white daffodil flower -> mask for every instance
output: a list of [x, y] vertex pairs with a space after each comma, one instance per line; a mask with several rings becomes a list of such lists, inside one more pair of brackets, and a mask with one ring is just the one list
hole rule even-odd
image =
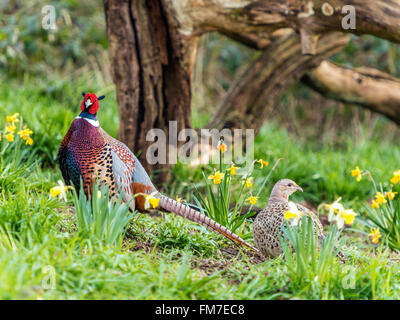
[[346, 209], [344, 210], [343, 210], [338, 214], [334, 217], [334, 221], [336, 221], [338, 229], [342, 229], [345, 223], [349, 225], [352, 225], [355, 219], [355, 216], [358, 214], [351, 209]]
[[159, 194], [158, 191], [156, 191], [152, 193], [147, 195], [143, 195], [145, 196], [145, 202], [144, 207], [146, 210], [150, 208], [157, 208], [160, 200], [158, 196], [155, 196]]
[[285, 221], [286, 220], [287, 220], [291, 222], [291, 226], [297, 226], [303, 214], [303, 212], [299, 210], [298, 209], [295, 203], [294, 203], [290, 201], [288, 204], [289, 208], [284, 214]]
[[340, 214], [344, 209], [343, 205], [340, 203], [341, 199], [341, 197], [339, 197], [335, 202], [331, 204], [326, 206], [329, 210], [329, 214], [328, 219], [330, 222], [334, 221], [335, 216]]

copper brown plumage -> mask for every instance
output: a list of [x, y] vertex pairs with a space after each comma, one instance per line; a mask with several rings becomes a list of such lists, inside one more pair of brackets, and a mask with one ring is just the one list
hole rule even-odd
[[95, 181], [108, 185], [111, 197], [122, 192], [124, 201], [130, 203], [130, 209], [144, 211], [145, 200], [143, 196], [136, 196], [134, 201], [130, 201], [136, 194], [151, 194], [160, 199], [160, 207], [204, 226], [223, 235], [233, 241], [256, 251], [258, 250], [224, 227], [198, 211], [160, 194], [154, 186], [143, 167], [135, 156], [126, 145], [106, 133], [100, 126], [96, 116], [99, 107], [98, 98], [93, 94], [87, 94], [83, 93], [84, 99], [81, 104], [81, 114], [75, 119], [60, 145], [58, 155], [60, 168], [66, 184], [72, 183], [79, 190], [82, 179], [84, 191], [87, 196], [91, 193], [92, 185]]

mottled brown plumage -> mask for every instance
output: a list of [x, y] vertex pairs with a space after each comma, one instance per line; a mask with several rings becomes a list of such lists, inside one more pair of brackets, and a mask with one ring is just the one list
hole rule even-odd
[[[281, 254], [282, 250], [278, 235], [284, 236], [281, 227], [284, 223], [284, 213], [289, 210], [289, 196], [296, 191], [303, 191], [296, 183], [288, 179], [282, 179], [275, 184], [270, 196], [267, 207], [258, 214], [254, 222], [253, 228], [255, 244], [264, 256], [275, 257]], [[324, 238], [323, 228], [318, 218], [314, 213], [303, 206], [296, 204], [297, 209], [310, 216], [313, 222], [314, 230], [318, 231], [318, 237], [320, 246]]]

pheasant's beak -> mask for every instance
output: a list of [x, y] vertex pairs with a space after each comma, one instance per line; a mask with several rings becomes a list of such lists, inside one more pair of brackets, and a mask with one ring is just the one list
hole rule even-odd
[[296, 189], [298, 191], [303, 192], [303, 189], [299, 186], [297, 186]]

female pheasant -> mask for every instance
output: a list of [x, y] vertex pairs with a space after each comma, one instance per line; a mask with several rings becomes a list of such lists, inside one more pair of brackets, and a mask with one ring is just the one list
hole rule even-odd
[[201, 213], [187, 206], [169, 198], [158, 192], [143, 167], [135, 156], [126, 145], [107, 134], [100, 126], [97, 116], [100, 101], [104, 96], [96, 97], [95, 93], [81, 93], [84, 97], [80, 107], [82, 112], [74, 121], [61, 143], [58, 154], [60, 168], [66, 184], [73, 184], [78, 191], [82, 179], [84, 191], [87, 197], [91, 192], [92, 184], [96, 181], [109, 187], [110, 197], [114, 197], [117, 193], [123, 193], [123, 200], [130, 203], [130, 210], [145, 211], [145, 197], [141, 196], [135, 197], [134, 201], [131, 201], [135, 194], [151, 194], [160, 199], [159, 206], [166, 211], [173, 212], [178, 215], [200, 224], [223, 235], [233, 241], [256, 251], [258, 250], [224, 227]]
[[[281, 228], [284, 224], [284, 213], [289, 210], [289, 196], [297, 191], [303, 191], [303, 189], [290, 179], [282, 179], [275, 184], [269, 198], [267, 207], [258, 214], [253, 225], [254, 240], [256, 246], [265, 257], [275, 257], [283, 253], [278, 235], [283, 236], [283, 232]], [[320, 247], [325, 237], [322, 226], [316, 214], [298, 203], [294, 203], [297, 209], [310, 217], [312, 221], [314, 230], [317, 234], [318, 238], [318, 244]], [[341, 260], [345, 260], [346, 256], [340, 251], [336, 254]]]

